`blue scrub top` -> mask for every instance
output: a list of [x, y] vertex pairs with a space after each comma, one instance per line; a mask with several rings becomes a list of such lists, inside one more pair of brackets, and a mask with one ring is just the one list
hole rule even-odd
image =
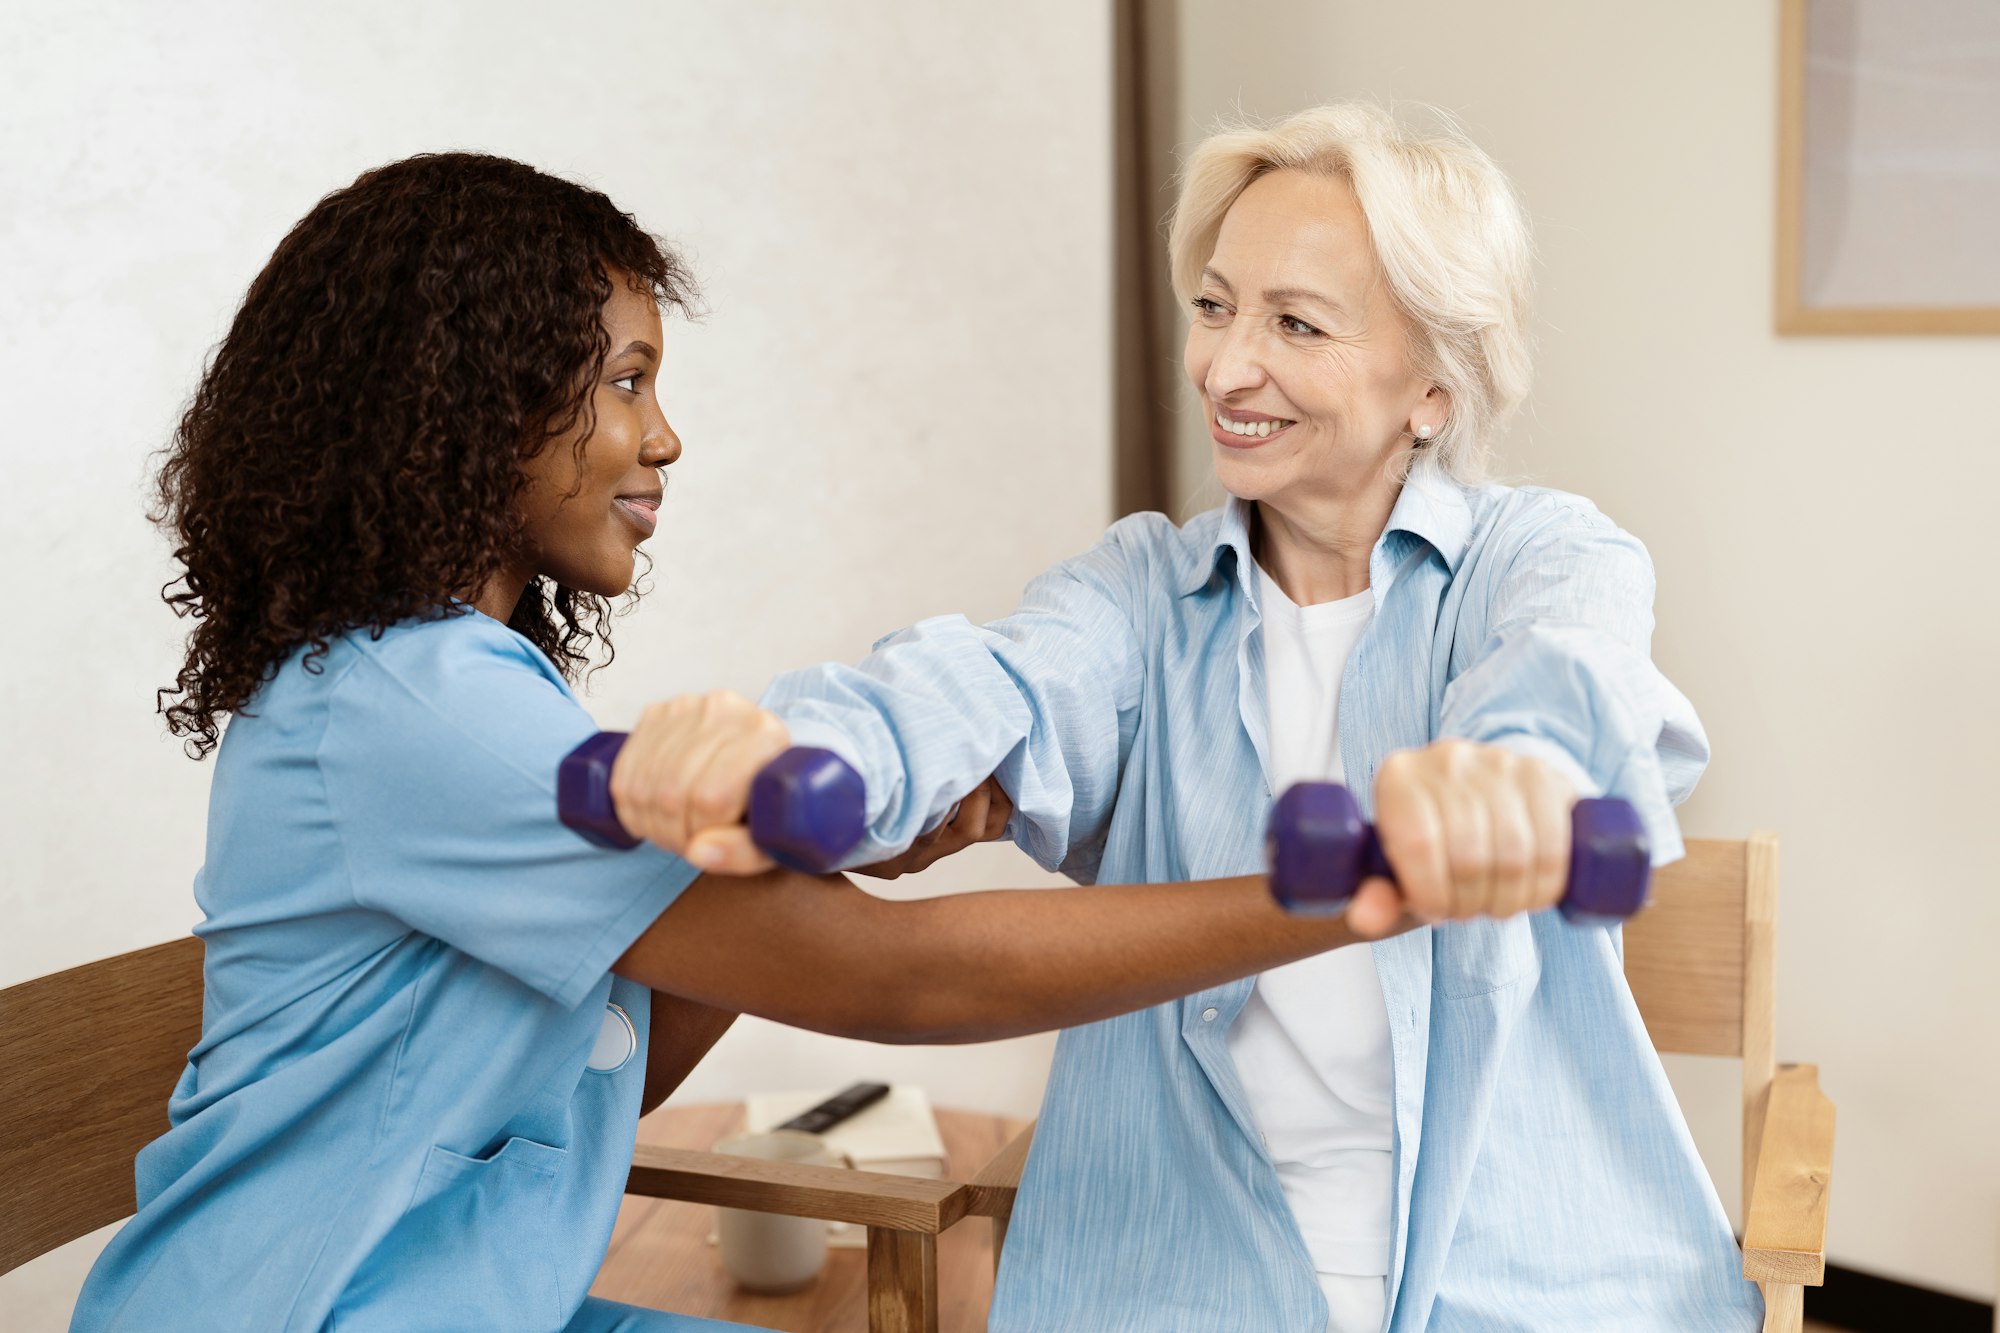
[[293, 656], [229, 727], [214, 768], [206, 862], [195, 883], [206, 947], [203, 1033], [168, 1107], [172, 1128], [137, 1158], [138, 1211], [92, 1269], [74, 1317], [73, 1330], [556, 1330], [575, 1318], [606, 1249], [629, 1167], [644, 1073], [650, 991], [607, 970], [697, 875], [694, 867], [650, 845], [624, 854], [598, 850], [556, 822], [553, 779], [562, 756], [596, 729], [547, 658], [496, 620], [470, 612], [337, 639], [320, 663]]

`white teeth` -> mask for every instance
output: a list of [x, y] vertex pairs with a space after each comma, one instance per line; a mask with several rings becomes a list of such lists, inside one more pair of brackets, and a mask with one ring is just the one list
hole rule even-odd
[[1238, 436], [1264, 438], [1292, 423], [1288, 420], [1249, 422], [1237, 422], [1226, 419], [1217, 414], [1214, 420], [1226, 430]]

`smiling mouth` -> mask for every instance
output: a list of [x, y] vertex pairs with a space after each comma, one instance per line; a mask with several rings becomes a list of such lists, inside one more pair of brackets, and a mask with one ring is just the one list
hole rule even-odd
[[614, 502], [629, 518], [649, 534], [656, 530], [661, 497], [657, 495], [640, 496], [618, 496]]
[[1281, 433], [1297, 422], [1292, 419], [1272, 418], [1268, 417], [1256, 420], [1232, 420], [1224, 416], [1220, 408], [1211, 408], [1211, 419], [1216, 429], [1225, 434], [1248, 441], [1266, 439]]

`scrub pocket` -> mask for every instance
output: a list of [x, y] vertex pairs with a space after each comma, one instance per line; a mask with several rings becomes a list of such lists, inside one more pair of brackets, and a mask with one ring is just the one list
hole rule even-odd
[[552, 1198], [567, 1155], [564, 1149], [514, 1137], [485, 1159], [469, 1157], [438, 1146], [430, 1150], [409, 1208], [363, 1266], [329, 1322], [334, 1330], [480, 1329], [500, 1333], [542, 1333], [561, 1328], [569, 1317], [553, 1254], [558, 1238], [549, 1233]]

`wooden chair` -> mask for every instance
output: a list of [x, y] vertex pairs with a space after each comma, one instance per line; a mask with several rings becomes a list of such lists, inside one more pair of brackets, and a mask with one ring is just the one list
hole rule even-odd
[[1661, 1052], [1742, 1058], [1742, 1187], [1744, 1276], [1760, 1283], [1766, 1300], [1765, 1333], [1796, 1333], [1801, 1328], [1803, 1286], [1824, 1283], [1824, 1244], [1834, 1137], [1834, 1106], [1819, 1089], [1817, 1065], [1775, 1066], [1774, 940], [1777, 898], [1777, 842], [1774, 834], [1758, 833], [1743, 841], [1692, 840], [1686, 858], [1658, 872], [1651, 905], [1624, 929], [1626, 976], [1654, 1044]]
[[[202, 1031], [202, 943], [191, 937], [38, 978], [0, 992], [0, 1179], [8, 1182], [8, 1205], [0, 1211], [0, 1274], [56, 1247], [130, 1215], [136, 1208], [134, 1157], [168, 1127], [166, 1104]], [[627, 1188], [631, 1193], [843, 1221], [866, 1226], [870, 1329], [888, 1333], [936, 1329], [936, 1237], [964, 1216], [974, 1193], [964, 1183], [784, 1164], [640, 1145]]]
[[[1743, 1059], [1744, 1270], [1766, 1293], [1766, 1333], [1797, 1333], [1804, 1286], [1823, 1282], [1825, 1227], [1833, 1136], [1833, 1105], [1819, 1092], [1814, 1065], [1774, 1067], [1773, 937], [1776, 895], [1776, 839], [1758, 834], [1745, 841], [1693, 841], [1686, 859], [1658, 873], [1652, 906], [1625, 929], [1626, 972], [1650, 1034], [1660, 1050]], [[15, 1206], [0, 1216], [0, 1272], [130, 1213], [134, 1206], [133, 1155], [166, 1127], [164, 1104], [200, 1031], [200, 944], [191, 938], [60, 973], [0, 992], [0, 1178], [15, 1183]], [[627, 1189], [636, 1194], [840, 1221], [866, 1226], [870, 1333], [934, 1333], [937, 1326], [936, 1237], [968, 1215], [992, 1219], [996, 1264], [1033, 1132], [1031, 1127], [968, 1181], [925, 1180], [640, 1146]]]
[[[1656, 1049], [1671, 1053], [1738, 1057], [1742, 1060], [1743, 1272], [1764, 1290], [1767, 1333], [1798, 1333], [1801, 1327], [1803, 1286], [1822, 1284], [1835, 1109], [1819, 1089], [1816, 1065], [1775, 1066], [1774, 938], [1777, 889], [1777, 842], [1767, 832], [1742, 840], [1693, 840], [1684, 859], [1656, 873], [1651, 906], [1624, 929], [1626, 975]], [[1032, 1126], [967, 1183], [962, 1212], [993, 1219], [995, 1265], [1033, 1133]]]

